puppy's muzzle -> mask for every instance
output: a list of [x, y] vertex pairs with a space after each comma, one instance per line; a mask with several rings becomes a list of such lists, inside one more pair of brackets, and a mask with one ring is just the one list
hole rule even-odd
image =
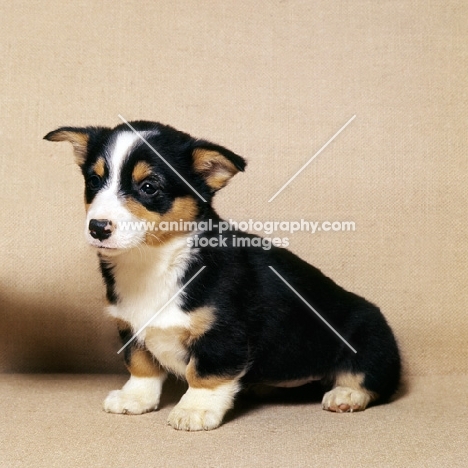
[[112, 221], [105, 219], [91, 219], [89, 223], [89, 230], [90, 234], [93, 238], [98, 240], [103, 241], [107, 239], [111, 236], [114, 229], [113, 226]]

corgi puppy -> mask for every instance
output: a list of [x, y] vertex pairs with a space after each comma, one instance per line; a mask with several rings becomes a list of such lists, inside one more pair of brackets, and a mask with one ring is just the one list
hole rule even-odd
[[[213, 197], [237, 172], [245, 170], [246, 162], [242, 157], [219, 145], [193, 137], [163, 124], [144, 121], [136, 121], [114, 127], [63, 127], [49, 133], [44, 138], [53, 142], [68, 141], [73, 145], [75, 157], [84, 177], [86, 210], [85, 235], [87, 242], [96, 250], [107, 291], [108, 312], [116, 319], [130, 378], [120, 390], [111, 391], [104, 402], [104, 410], [111, 413], [139, 414], [157, 410], [166, 373], [172, 373], [186, 380], [189, 388], [169, 415], [168, 422], [173, 428], [190, 431], [209, 430], [218, 427], [241, 389], [253, 384], [286, 387], [299, 386], [318, 379], [327, 386], [322, 403], [324, 409], [337, 413], [364, 410], [370, 403], [387, 402], [396, 391], [400, 377], [399, 351], [392, 331], [378, 308], [359, 296], [343, 289], [317, 269], [287, 250], [273, 245], [268, 250], [254, 240], [262, 238], [232, 229], [224, 231], [221, 240], [217, 226], [223, 222], [212, 206]], [[237, 246], [235, 237], [249, 237], [252, 245]], [[159, 229], [173, 222], [186, 227], [181, 229]]]

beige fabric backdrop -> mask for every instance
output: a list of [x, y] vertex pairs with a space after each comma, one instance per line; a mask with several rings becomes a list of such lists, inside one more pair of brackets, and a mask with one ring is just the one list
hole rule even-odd
[[[117, 125], [119, 112], [127, 119], [155, 119], [227, 146], [248, 159], [250, 167], [217, 196], [216, 206], [225, 218], [273, 220], [355, 221], [357, 231], [290, 235], [290, 247], [343, 285], [379, 304], [398, 335], [408, 374], [444, 374], [468, 372], [467, 279], [467, 114], [466, 93], [468, 4], [462, 0], [354, 1], [238, 1], [234, 2], [152, 1], [6, 2], [0, 1], [2, 72], [0, 76], [0, 203], [0, 370], [6, 372], [72, 371], [81, 372], [123, 371], [116, 332], [102, 310], [104, 294], [94, 255], [83, 240], [82, 182], [69, 146], [42, 141], [43, 134], [61, 125]], [[267, 200], [354, 114], [357, 118], [270, 204]]]

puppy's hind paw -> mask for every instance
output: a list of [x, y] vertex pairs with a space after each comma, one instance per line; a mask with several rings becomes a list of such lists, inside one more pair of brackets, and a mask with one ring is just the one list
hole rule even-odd
[[342, 413], [347, 412], [361, 411], [365, 409], [371, 400], [370, 394], [364, 391], [345, 387], [338, 386], [325, 394], [322, 401], [322, 405], [323, 409], [334, 412]]

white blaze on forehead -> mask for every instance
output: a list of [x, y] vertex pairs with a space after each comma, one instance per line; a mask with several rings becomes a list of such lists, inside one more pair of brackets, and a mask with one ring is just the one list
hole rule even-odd
[[108, 155], [109, 167], [109, 181], [107, 185], [114, 193], [118, 192], [121, 170], [123, 165], [131, 150], [136, 144], [136, 143], [141, 141], [136, 133], [129, 131], [125, 131], [118, 135], [113, 146], [108, 149], [109, 157]]

